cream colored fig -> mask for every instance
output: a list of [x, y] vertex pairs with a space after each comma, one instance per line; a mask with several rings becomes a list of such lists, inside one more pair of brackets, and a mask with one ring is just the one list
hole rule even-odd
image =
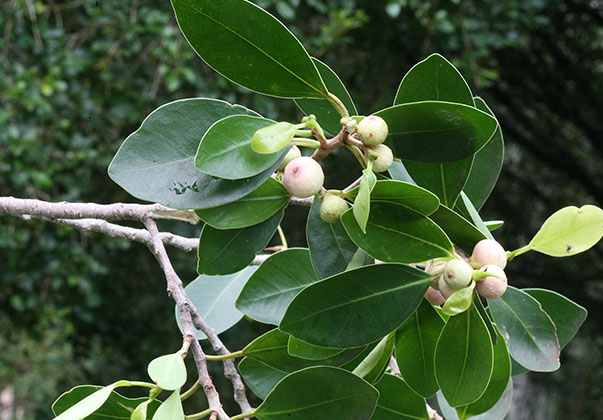
[[440, 276], [438, 283], [438, 288], [440, 292], [445, 299], [448, 299], [453, 293], [457, 291], [457, 289], [454, 289], [449, 286], [445, 281], [443, 276]]
[[462, 260], [458, 259], [455, 259], [448, 261], [444, 269], [443, 278], [451, 289], [458, 290], [468, 286], [472, 280], [473, 269], [469, 264]]
[[497, 265], [491, 264], [483, 267], [479, 270], [490, 273], [495, 275], [497, 277], [491, 276], [485, 277], [478, 281], [477, 280], [476, 288], [480, 296], [481, 296], [487, 299], [494, 299], [498, 298], [504, 294], [507, 288], [507, 278], [504, 270]]
[[295, 145], [293, 145], [289, 150], [285, 156], [283, 160], [279, 165], [277, 169], [281, 173], [291, 161], [297, 158], [301, 157], [301, 152], [299, 148]]
[[309, 157], [300, 157], [293, 160], [286, 166], [283, 177], [283, 181], [284, 185], [291, 195], [300, 198], [307, 198], [321, 191], [324, 181], [324, 174], [322, 169], [318, 162]]
[[381, 144], [371, 149], [378, 154], [377, 158], [373, 160], [372, 167], [372, 171], [376, 173], [380, 173], [386, 171], [392, 166], [393, 162], [393, 154], [391, 149], [385, 145]]
[[375, 116], [370, 116], [363, 119], [358, 125], [356, 131], [358, 138], [367, 146], [374, 147], [384, 142], [388, 135], [388, 127], [386, 122], [381, 117]]
[[497, 241], [490, 239], [480, 240], [475, 246], [470, 260], [471, 266], [477, 269], [486, 265], [493, 264], [503, 269], [506, 267], [507, 261], [506, 253], [504, 249]]
[[348, 208], [348, 203], [342, 198], [336, 195], [328, 193], [325, 196], [320, 206], [320, 216], [323, 221], [330, 223], [334, 223], [339, 221], [341, 216]]

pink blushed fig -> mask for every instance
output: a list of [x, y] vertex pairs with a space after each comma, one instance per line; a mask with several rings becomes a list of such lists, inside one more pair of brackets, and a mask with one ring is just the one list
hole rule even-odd
[[443, 277], [448, 286], [454, 290], [458, 290], [468, 286], [472, 280], [473, 268], [466, 262], [459, 259], [454, 259], [449, 261], [444, 268]]
[[282, 160], [277, 169], [281, 173], [291, 161], [297, 158], [301, 157], [301, 152], [299, 148], [295, 145], [293, 145], [289, 150], [285, 156], [286, 157]]
[[437, 290], [430, 286], [427, 291], [425, 295], [425, 298], [433, 305], [437, 306], [442, 305], [445, 301], [446, 300], [443, 296], [440, 291]]
[[386, 122], [381, 117], [375, 116], [370, 116], [363, 119], [358, 125], [356, 131], [358, 138], [367, 146], [374, 147], [384, 142], [388, 135], [388, 127]]
[[489, 272], [497, 277], [491, 276], [485, 277], [477, 282], [476, 287], [479, 295], [487, 299], [494, 299], [498, 298], [504, 294], [507, 288], [507, 278], [504, 270], [497, 265], [491, 264], [492, 265], [487, 265], [481, 268], [480, 271]]
[[505, 249], [496, 241], [491, 239], [480, 240], [475, 246], [470, 260], [471, 266], [477, 269], [486, 265], [494, 264], [502, 269], [506, 268], [507, 260]]
[[291, 195], [300, 198], [304, 198], [312, 196], [320, 191], [324, 182], [324, 174], [322, 169], [318, 162], [309, 157], [300, 157], [293, 160], [286, 166], [283, 177], [283, 184]]

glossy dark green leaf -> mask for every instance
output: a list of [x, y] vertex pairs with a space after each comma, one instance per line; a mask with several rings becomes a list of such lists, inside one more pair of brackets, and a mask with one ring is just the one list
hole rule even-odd
[[415, 185], [417, 185], [410, 175], [402, 162], [393, 161], [392, 165], [388, 171], [392, 179], [400, 181], [409, 183]]
[[[250, 266], [236, 273], [227, 275], [217, 276], [202, 275], [190, 283], [184, 289], [192, 302], [198, 310], [201, 317], [219, 334], [230, 328], [238, 322], [244, 315], [235, 306], [235, 301], [241, 290], [249, 278], [258, 267]], [[203, 332], [196, 330], [197, 339], [203, 339], [207, 338]], [[182, 331], [180, 316], [176, 307], [176, 318], [179, 327]]]
[[289, 148], [271, 154], [259, 154], [251, 148], [252, 137], [257, 130], [272, 125], [274, 121], [259, 117], [244, 115], [233, 115], [224, 118], [213, 124], [207, 131], [200, 142], [194, 162], [197, 169], [206, 174], [216, 177], [233, 180], [251, 177], [263, 172], [281, 161], [287, 153]]
[[[107, 418], [125, 420], [129, 420], [131, 415], [131, 411], [143, 402], [148, 401], [148, 397], [134, 398], [126, 398], [114, 391], [112, 391], [105, 402], [92, 414], [84, 418], [87, 420], [106, 420]], [[55, 415], [59, 415], [67, 410], [78, 402], [89, 396], [104, 387], [89, 385], [82, 385], [73, 388], [69, 391], [61, 395], [52, 405], [52, 410]], [[147, 415], [152, 416], [160, 404], [157, 400], [150, 402], [147, 408]]]
[[548, 255], [558, 257], [571, 256], [586, 251], [600, 241], [603, 236], [603, 210], [597, 206], [591, 205], [585, 205], [579, 208], [574, 206], [569, 206], [559, 210], [548, 218], [530, 242], [529, 248]]
[[433, 307], [427, 300], [423, 299], [420, 305], [413, 315], [397, 330], [396, 335], [395, 356], [402, 375], [409, 386], [418, 394], [425, 398], [432, 396], [439, 388], [435, 376], [434, 357], [437, 341], [445, 323]]
[[482, 219], [477, 210], [467, 195], [463, 192], [461, 192], [459, 199], [455, 205], [454, 209], [465, 217], [486, 237], [489, 239], [494, 239], [493, 235]]
[[352, 213], [360, 229], [364, 233], [366, 233], [366, 227], [370, 213], [370, 205], [371, 193], [376, 183], [377, 179], [375, 173], [368, 169], [364, 169], [362, 172], [362, 177], [352, 210]]
[[125, 140], [110, 165], [108, 171], [110, 178], [133, 196], [142, 200], [161, 203], [174, 208], [204, 208], [217, 206], [234, 201], [248, 194], [264, 182], [274, 171], [278, 164], [262, 173], [247, 179], [234, 181], [215, 178], [200, 172], [194, 167], [194, 159], [199, 143], [206, 132], [216, 121], [231, 115], [246, 115], [259, 116], [255, 112], [243, 107], [214, 99], [197, 98], [175, 101], [162, 106], [151, 113], [143, 122], [140, 128]]
[[258, 397], [263, 400], [272, 390], [289, 372], [283, 371], [267, 365], [255, 359], [244, 357], [238, 365], [238, 369], [245, 383], [252, 392]]
[[236, 304], [237, 308], [248, 316], [261, 322], [278, 325], [288, 305], [298, 292], [308, 285], [319, 280], [311, 264], [309, 250], [304, 248], [291, 248], [274, 254], [264, 261], [250, 278], [237, 300]]
[[165, 355], [164, 355], [154, 359], [149, 363], [147, 370], [150, 377], [159, 387], [165, 390], [175, 390], [179, 389], [185, 384], [187, 377], [186, 367], [181, 352]]
[[512, 357], [521, 365], [531, 370], [538, 371], [556, 371], [560, 366], [559, 356], [560, 348], [555, 326], [538, 301], [527, 293], [513, 287], [509, 286], [504, 295], [497, 299], [489, 300], [489, 307], [497, 326], [505, 339]]
[[307, 343], [292, 336], [289, 336], [287, 352], [292, 356], [310, 360], [320, 360], [335, 356], [345, 350], [340, 349], [330, 348], [318, 346]]
[[[486, 412], [470, 418], [473, 420], [504, 420], [511, 407], [513, 392], [513, 381], [510, 379], [502, 396], [494, 406]], [[437, 392], [437, 401], [443, 415], [445, 416], [446, 420], [459, 420], [456, 410], [449, 405], [440, 391]]]
[[184, 420], [184, 413], [180, 396], [180, 390], [175, 390], [177, 391], [172, 392], [168, 398], [161, 404], [153, 416], [152, 420]]
[[442, 312], [446, 315], [451, 316], [455, 316], [468, 310], [473, 302], [473, 293], [475, 286], [475, 282], [471, 282], [470, 286], [456, 291], [449, 296], [444, 304], [442, 308]]
[[[331, 103], [327, 100], [305, 99], [296, 100], [297, 104], [306, 115], [314, 114], [322, 128], [332, 135], [336, 135], [341, 130], [342, 126], [340, 123], [341, 116]], [[356, 115], [357, 111], [353, 101], [344, 85], [335, 72], [319, 59], [312, 58], [328, 90], [340, 99], [346, 107], [351, 115]]]
[[379, 399], [377, 403], [377, 407], [371, 420], [430, 420], [426, 408], [425, 400], [414, 392], [403, 380], [393, 375], [385, 374], [375, 386], [379, 392]]
[[320, 205], [322, 201], [318, 195], [314, 197], [313, 203], [308, 216], [306, 230], [306, 236], [313, 267], [320, 278], [325, 278], [344, 271], [357, 249], [357, 247], [347, 234], [341, 222], [332, 223], [328, 223], [322, 220], [320, 216]]
[[562, 350], [575, 335], [585, 320], [588, 313], [586, 309], [558, 293], [549, 290], [541, 289], [521, 289], [525, 292], [532, 296], [541, 304], [542, 308], [548, 315], [555, 325], [560, 347]]
[[322, 419], [355, 420], [369, 420], [375, 408], [379, 394], [375, 388], [360, 378], [345, 370], [332, 367], [321, 366], [308, 368], [291, 374], [284, 378], [274, 389], [257, 409], [254, 415], [260, 420], [299, 420]]
[[382, 110], [374, 114], [381, 117], [387, 122], [389, 129], [389, 135], [387, 143], [393, 147], [395, 156], [408, 160], [420, 162], [440, 163], [456, 161], [470, 157], [484, 146], [494, 133], [498, 125], [497, 121], [490, 115], [471, 106], [457, 103], [433, 101], [425, 101], [396, 105]]
[[229, 274], [239, 271], [251, 263], [257, 254], [264, 249], [274, 235], [285, 211], [280, 210], [271, 217], [257, 225], [239, 229], [219, 230], [205, 224], [202, 230], [198, 252], [198, 262], [197, 271], [201, 274]]
[[489, 383], [493, 368], [493, 348], [489, 332], [476, 307], [472, 306], [469, 310], [448, 319], [438, 340], [435, 356], [435, 367], [436, 377], [443, 394], [450, 405], [456, 407], [474, 402], [479, 399], [486, 389]]
[[441, 163], [436, 163], [416, 162], [407, 160], [403, 160], [404, 166], [414, 181], [420, 186], [427, 189], [435, 194], [439, 199], [442, 204], [451, 207], [455, 204], [470, 172], [472, 164], [473, 156], [455, 162]]
[[511, 378], [511, 367], [510, 358], [505, 341], [500, 332], [497, 332], [498, 336], [497, 344], [493, 346], [494, 354], [494, 362], [492, 375], [487, 388], [483, 395], [476, 401], [465, 406], [457, 407], [457, 412], [460, 419], [463, 420], [486, 412], [496, 405], [503, 395]]
[[357, 347], [374, 342], [396, 329], [415, 311], [431, 281], [429, 275], [422, 271], [400, 264], [376, 264], [344, 272], [311, 285], [300, 292], [290, 304], [280, 325], [280, 329], [304, 341], [324, 347], [343, 348]]
[[[427, 216], [437, 210], [439, 205], [439, 200], [436, 195], [425, 189], [410, 183], [393, 180], [378, 180], [371, 192], [370, 199], [376, 201], [387, 201], [403, 205], [422, 214]], [[359, 188], [357, 187], [347, 193], [346, 196], [353, 200], [358, 194]]]
[[361, 362], [353, 369], [352, 373], [362, 378], [368, 382], [374, 384], [382, 377], [391, 359], [395, 341], [395, 333], [390, 333], [389, 335], [381, 339], [377, 344]]
[[292, 98], [312, 97], [323, 98], [327, 96], [328, 92], [313, 62], [297, 38], [281, 23], [271, 15], [251, 2], [243, 0], [222, 0], [218, 2], [210, 0], [172, 0], [178, 24], [188, 42], [202, 59], [215, 70], [232, 81], [257, 92], [274, 96]]
[[252, 226], [266, 220], [288, 204], [290, 196], [283, 184], [273, 178], [268, 178], [259, 188], [246, 196], [234, 202], [209, 209], [196, 210], [197, 215], [206, 223], [212, 227], [218, 229], [234, 229]]
[[362, 233], [350, 210], [343, 214], [341, 220], [349, 236], [356, 244], [370, 255], [380, 260], [388, 262], [414, 263], [440, 257], [453, 256], [454, 252], [452, 244], [444, 232], [430, 219], [404, 206], [393, 203], [374, 201], [372, 205], [370, 216], [367, 225], [366, 234]]
[[251, 144], [252, 149], [257, 153], [268, 154], [277, 152], [286, 146], [292, 141], [296, 131], [296, 126], [288, 122], [280, 122], [261, 128], [254, 133], [252, 137]]
[[274, 329], [257, 338], [246, 346], [243, 350], [243, 354], [248, 357], [258, 360], [269, 366], [282, 371], [292, 372], [315, 365], [319, 365], [340, 366], [350, 361], [360, 354], [364, 349], [363, 347], [347, 349], [330, 357], [319, 360], [310, 360], [291, 356], [288, 351], [288, 345], [289, 335], [277, 329]]
[[439, 225], [450, 238], [454, 244], [460, 247], [470, 255], [476, 243], [487, 238], [484, 234], [471, 223], [453, 210], [445, 206], [440, 205], [437, 211], [430, 215], [430, 219]]
[[[113, 390], [118, 387], [123, 386], [130, 386], [129, 381], [118, 381], [104, 387], [100, 387], [84, 396], [80, 389], [75, 388], [60, 396], [53, 405], [52, 409], [56, 416], [53, 420], [64, 420], [85, 419], [105, 405], [111, 396], [115, 399], [109, 405], [114, 412], [114, 406], [119, 402], [115, 402], [120, 398], [113, 396]], [[84, 398], [76, 399], [81, 396]], [[77, 391], [72, 394], [76, 389]]]
[[474, 106], [474, 101], [471, 90], [463, 77], [460, 73], [450, 62], [440, 55], [436, 53], [431, 55], [411, 68], [402, 80], [397, 92], [394, 104], [398, 104], [430, 100], [445, 101], [465, 104], [470, 106]]
[[[463, 190], [479, 211], [490, 195], [496, 184], [502, 168], [504, 155], [504, 142], [500, 124], [491, 139], [475, 156], [471, 170]], [[475, 99], [476, 108], [488, 113], [494, 117], [493, 113], [483, 100], [477, 96]]]

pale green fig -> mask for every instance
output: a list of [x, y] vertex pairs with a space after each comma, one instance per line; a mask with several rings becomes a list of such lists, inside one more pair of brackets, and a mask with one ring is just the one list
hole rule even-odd
[[388, 127], [386, 122], [381, 117], [375, 116], [370, 116], [363, 119], [358, 125], [356, 131], [358, 138], [367, 146], [374, 147], [384, 142], [388, 135]]
[[468, 286], [472, 280], [473, 268], [466, 262], [459, 259], [454, 259], [449, 261], [448, 261], [444, 269], [443, 278], [451, 289], [458, 290]]
[[377, 158], [373, 160], [372, 167], [372, 171], [376, 173], [383, 172], [387, 170], [392, 166], [393, 162], [393, 153], [391, 149], [385, 145], [381, 144], [371, 149], [378, 154]]
[[330, 223], [334, 223], [339, 221], [341, 216], [349, 207], [347, 202], [342, 198], [336, 195], [328, 193], [325, 196], [320, 206], [320, 216], [323, 221]]

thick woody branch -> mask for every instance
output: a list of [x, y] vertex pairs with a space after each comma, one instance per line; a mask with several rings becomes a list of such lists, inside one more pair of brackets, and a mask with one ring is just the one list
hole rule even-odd
[[334, 137], [325, 141], [325, 142], [321, 144], [320, 148], [316, 149], [311, 157], [318, 162], [319, 162], [328, 156], [329, 153], [338, 148], [344, 145], [348, 137], [347, 129], [344, 126], [341, 131]]

